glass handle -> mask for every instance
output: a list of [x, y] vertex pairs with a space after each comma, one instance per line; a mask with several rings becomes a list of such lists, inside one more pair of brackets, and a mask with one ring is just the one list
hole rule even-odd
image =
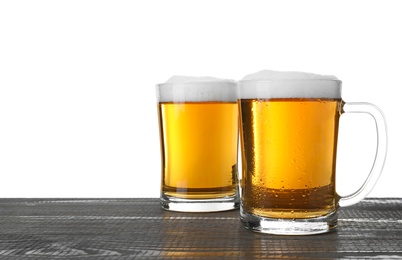
[[368, 103], [360, 102], [347, 102], [343, 104], [343, 113], [366, 113], [372, 116], [375, 122], [376, 128], [377, 138], [377, 142], [376, 153], [373, 165], [369, 174], [367, 178], [361, 187], [355, 192], [347, 196], [340, 196], [339, 202], [339, 206], [343, 207], [352, 205], [362, 200], [368, 195], [375, 185], [381, 173], [385, 163], [387, 150], [387, 130], [386, 121], [384, 115], [380, 109], [376, 106], [372, 104]]

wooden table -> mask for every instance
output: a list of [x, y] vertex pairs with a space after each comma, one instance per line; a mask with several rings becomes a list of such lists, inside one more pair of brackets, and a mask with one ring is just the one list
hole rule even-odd
[[216, 213], [179, 213], [160, 210], [158, 199], [151, 199], [0, 199], [0, 259], [143, 259], [156, 258], [163, 259], [192, 258], [209, 258], [213, 259], [232, 258], [240, 259], [269, 258], [301, 259], [378, 258], [402, 258], [402, 199], [367, 199], [354, 206], [341, 209], [339, 216], [339, 225], [336, 232], [311, 236], [278, 236], [257, 233], [244, 229], [239, 220], [239, 210]]

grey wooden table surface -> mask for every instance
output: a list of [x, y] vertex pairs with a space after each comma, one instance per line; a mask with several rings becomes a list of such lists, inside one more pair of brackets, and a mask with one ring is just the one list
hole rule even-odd
[[225, 258], [246, 259], [272, 258], [277, 259], [363, 259], [367, 258], [402, 259], [402, 199], [367, 199], [354, 206], [341, 209], [339, 216], [339, 225], [336, 232], [311, 236], [280, 236], [255, 233], [244, 229], [239, 220], [239, 210], [216, 213], [188, 213], [168, 212], [160, 209], [158, 199], [137, 199], [0, 199], [0, 259], [161, 259], [200, 258], [221, 259]]

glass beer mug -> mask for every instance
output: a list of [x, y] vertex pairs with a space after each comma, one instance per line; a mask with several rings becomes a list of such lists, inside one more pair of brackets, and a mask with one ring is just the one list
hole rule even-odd
[[[332, 76], [326, 76], [297, 72], [283, 72], [263, 71], [245, 77], [239, 84], [240, 133], [242, 158], [242, 172], [240, 216], [242, 222], [246, 228], [263, 233], [299, 235], [325, 233], [335, 228], [337, 224], [337, 212], [339, 207], [355, 204], [364, 198], [374, 186], [382, 170], [386, 158], [387, 140], [386, 122], [382, 113], [375, 105], [367, 103], [354, 103], [344, 102], [341, 97], [341, 81]], [[335, 172], [339, 117], [345, 113], [368, 113], [375, 119], [377, 133], [377, 151], [372, 169], [362, 187], [351, 195], [342, 197], [337, 194], [335, 188]]]
[[175, 211], [192, 212], [205, 212], [229, 210], [239, 208], [239, 202], [237, 162], [238, 148], [238, 121], [237, 88], [236, 83], [231, 80], [225, 80], [209, 77], [192, 77], [176, 76], [164, 83], [156, 86], [158, 105], [158, 109], [161, 149], [162, 178], [160, 202], [163, 209]]

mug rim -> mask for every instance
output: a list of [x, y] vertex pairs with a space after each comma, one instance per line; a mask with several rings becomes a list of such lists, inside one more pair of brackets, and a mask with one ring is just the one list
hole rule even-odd
[[264, 82], [280, 82], [278, 81], [288, 82], [303, 81], [301, 82], [312, 81], [316, 82], [319, 81], [328, 81], [333, 82], [342, 83], [342, 81], [338, 79], [323, 79], [325, 78], [320, 79], [316, 78], [317, 79], [299, 79], [296, 78], [292, 79], [253, 79], [239, 80], [238, 83], [240, 84], [244, 83], [259, 82], [263, 83]]

